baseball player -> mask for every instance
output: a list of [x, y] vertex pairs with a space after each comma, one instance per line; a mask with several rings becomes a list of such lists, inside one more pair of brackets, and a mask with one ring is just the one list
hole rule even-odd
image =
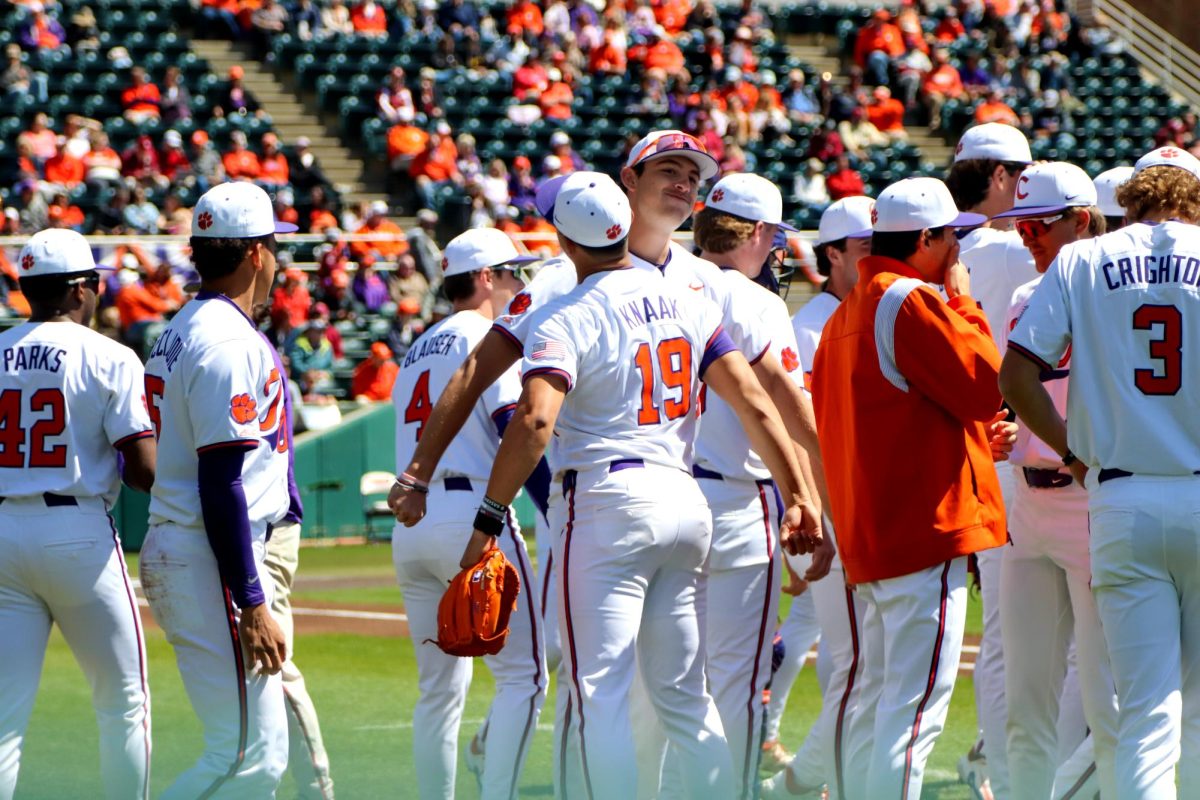
[[90, 329], [100, 278], [90, 249], [82, 236], [70, 230], [46, 230], [32, 236], [21, 252], [18, 267], [20, 286], [31, 307], [30, 320], [0, 334], [0, 468], [0, 639], [7, 643], [0, 678], [0, 799], [11, 800], [16, 787], [23, 739], [34, 703], [51, 625], [57, 623], [90, 683], [99, 732], [103, 794], [109, 798], [149, 798], [150, 709], [141, 621], [116, 530], [108, 513], [117, 499], [121, 481], [147, 492], [155, 477], [155, 445], [142, 397], [142, 366], [132, 351]]
[[[830, 665], [822, 687], [822, 710], [787, 771], [764, 783], [762, 794], [767, 798], [797, 796], [817, 792], [827, 784], [830, 797], [839, 800], [847, 796], [842, 789], [846, 770], [854, 768], [845, 762], [845, 755], [874, 733], [870, 714], [855, 714], [861, 670], [859, 631], [864, 611], [861, 599], [846, 583], [841, 559], [834, 557], [829, 578], [811, 584], [809, 590], [821, 631], [821, 652]], [[840, 199], [825, 210], [820, 219], [815, 249], [818, 273], [828, 278], [822, 288], [792, 319], [802, 365], [807, 365], [806, 381], [811, 385], [811, 367], [826, 323], [858, 281], [858, 262], [870, 254], [874, 200], [863, 196]], [[824, 531], [836, 537], [827, 512]], [[772, 684], [772, 706], [778, 689]]]
[[295, 225], [275, 222], [269, 196], [250, 183], [225, 183], [207, 191], [196, 205], [190, 242], [202, 291], [171, 320], [152, 350], [146, 369], [146, 400], [159, 442], [159, 465], [150, 505], [150, 526], [140, 559], [143, 589], [155, 617], [173, 647], [186, 691], [204, 729], [205, 750], [195, 764], [176, 779], [163, 797], [271, 797], [288, 762], [288, 725], [280, 670], [287, 657], [285, 635], [270, 613], [272, 582], [266, 579], [263, 562], [271, 528], [283, 520], [289, 509], [287, 450], [291, 447], [284, 412], [284, 385], [271, 351], [248, 314], [266, 300], [275, 276], [275, 234], [295, 231]]
[[[961, 779], [979, 788], [977, 795], [984, 796], [984, 784], [990, 784], [990, 791], [1001, 800], [1009, 798], [1005, 748], [1000, 745], [1006, 738], [1006, 714], [1004, 660], [999, 611], [999, 578], [1002, 550], [985, 550], [976, 555], [983, 608], [983, 633], [974, 673], [975, 698], [982, 739], [957, 765]], [[1018, 129], [1002, 123], [985, 123], [965, 131], [959, 142], [945, 182], [959, 208], [993, 218], [1009, 209], [1026, 192], [1020, 176], [1032, 160], [1028, 141]], [[960, 241], [960, 258], [970, 274], [972, 291], [983, 310], [995, 340], [1003, 356], [1003, 327], [1014, 290], [1037, 277], [1032, 258], [1007, 218], [970, 230]], [[1013, 494], [1016, 480], [1010, 465], [1002, 462], [996, 465], [1006, 506]]]
[[[865, 605], [862, 633], [864, 666], [860, 708], [873, 710], [874, 732], [863, 751], [846, 753], [847, 763], [859, 767], [845, 775], [847, 797], [920, 797], [925, 762], [943, 726], [958, 666], [966, 611], [967, 556], [1005, 541], [1004, 511], [992, 458], [1011, 444], [1011, 426], [1001, 421], [996, 380], [999, 358], [986, 321], [969, 292], [969, 279], [959, 263], [955, 228], [980, 224], [983, 216], [959, 212], [944, 184], [933, 178], [909, 178], [886, 188], [875, 203], [871, 257], [859, 262], [860, 280], [827, 323], [814, 360], [813, 387], [817, 419], [829, 472], [831, 510], [847, 580], [854, 584]], [[878, 442], [884, 439], [922, 454], [919, 468], [898, 472], [878, 456]], [[945, 285], [948, 303], [928, 283]]]
[[[1147, 153], [1135, 166], [1135, 175], [1116, 194], [1131, 224], [1122, 230], [1063, 248], [1033, 296], [1011, 336], [1001, 375], [1001, 389], [1022, 420], [1088, 490], [1092, 588], [1103, 627], [1118, 697], [1119, 721], [1116, 757], [1116, 797], [1175, 798], [1177, 761], [1180, 785], [1189, 794], [1200, 784], [1200, 731], [1194, 723], [1200, 710], [1200, 673], [1197, 669], [1200, 623], [1192, 612], [1198, 601], [1197, 535], [1200, 444], [1194, 423], [1194, 407], [1200, 396], [1194, 365], [1200, 342], [1194, 320], [1200, 317], [1200, 229], [1200, 161], [1171, 146]], [[1066, 422], [1039, 377], [1060, 362], [1071, 347]]]
[[[1006, 657], [1006, 695], [1008, 707], [1007, 761], [1013, 798], [1059, 798], [1061, 788], [1053, 790], [1057, 761], [1056, 723], [1072, 634], [1077, 648], [1079, 679], [1086, 717], [1092, 735], [1101, 795], [1116, 797], [1114, 762], [1117, 720], [1115, 697], [1100, 621], [1089, 586], [1087, 492], [1070, 477], [1057, 454], [1022, 427], [1009, 460], [1019, 469], [1009, 520], [1012, 546], [1004, 551], [1001, 575], [1001, 619]], [[1011, 209], [998, 217], [1016, 220], [1016, 230], [1029, 249], [1039, 273], [1045, 273], [1063, 246], [1104, 232], [1104, 220], [1098, 208], [1095, 188], [1084, 170], [1062, 161], [1031, 166], [1021, 177], [1022, 192]], [[1043, 380], [1060, 414], [1065, 414], [1069, 357], [1064, 357]], [[1005, 329], [1015, 328], [1041, 278], [1019, 288], [1014, 294]]]
[[1097, 194], [1097, 206], [1105, 218], [1107, 232], [1113, 232], [1125, 226], [1125, 213], [1116, 198], [1116, 191], [1118, 187], [1132, 177], [1134, 170], [1133, 166], [1118, 166], [1102, 172], [1092, 180]]
[[[458, 731], [472, 673], [472, 661], [448, 655], [437, 648], [438, 606], [448, 582], [459, 572], [458, 560], [462, 553], [461, 532], [471, 523], [498, 446], [520, 392], [518, 373], [512, 368], [486, 390], [427, 484], [403, 473], [397, 480], [429, 494], [429, 513], [414, 527], [395, 526], [392, 539], [393, 559], [417, 656], [420, 697], [413, 710], [414, 752], [420, 798], [454, 798]], [[397, 465], [409, 464], [433, 405], [455, 371], [491, 326], [493, 318], [524, 286], [514, 269], [536, 258], [520, 256], [509, 237], [495, 229], [471, 229], [450, 241], [443, 254], [443, 288], [456, 313], [429, 329], [408, 352], [394, 386]], [[514, 798], [545, 695], [546, 678], [537, 589], [522, 536], [511, 517], [505, 518], [500, 545], [517, 570], [523, 587], [510, 620], [510, 636], [502, 651], [483, 659], [495, 679], [496, 691], [482, 737], [481, 789], [483, 798]], [[549, 474], [543, 474], [538, 498], [543, 509]]]
[[576, 266], [579, 286], [536, 312], [524, 362], [522, 396], [496, 460], [464, 559], [476, 559], [493, 541], [506, 506], [555, 433], [549, 459], [567, 494], [567, 522], [557, 544], [562, 636], [576, 714], [571, 721], [582, 784], [566, 797], [629, 798], [636, 792], [637, 778], [627, 703], [635, 669], [639, 670], [662, 724], [681, 761], [687, 797], [728, 797], [734, 794], [730, 758], [714, 703], [705, 689], [696, 594], [711, 529], [705, 501], [689, 471], [700, 380], [735, 406], [756, 448], [778, 477], [788, 504], [781, 530], [788, 549], [811, 550], [821, 539], [815, 511], [784, 427], [745, 361], [721, 328], [719, 311], [680, 286], [631, 265], [625, 244], [632, 216], [629, 203], [614, 181], [596, 173], [580, 172], [564, 181], [555, 202], [554, 220], [561, 245]]

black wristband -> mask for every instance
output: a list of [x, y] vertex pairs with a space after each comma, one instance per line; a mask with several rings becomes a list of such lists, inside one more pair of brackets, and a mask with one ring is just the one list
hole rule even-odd
[[1068, 467], [1075, 462], [1077, 458], [1073, 452], [1068, 449], [1061, 459], [1063, 465]]
[[503, 519], [488, 514], [481, 508], [477, 513], [474, 523], [474, 528], [487, 535], [494, 538], [499, 536], [503, 531], [504, 523]]
[[508, 507], [496, 501], [485, 495], [482, 500], [482, 507], [487, 509], [497, 515], [503, 517], [507, 515]]

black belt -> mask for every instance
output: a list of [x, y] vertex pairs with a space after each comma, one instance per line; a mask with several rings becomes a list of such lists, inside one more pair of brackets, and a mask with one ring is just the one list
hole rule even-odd
[[[613, 473], [627, 469], [640, 468], [645, 466], [644, 460], [640, 458], [617, 459], [609, 463], [608, 472]], [[565, 496], [567, 491], [575, 487], [577, 476], [577, 470], [568, 470], [564, 473], [563, 480], [563, 491]]]
[[[1118, 478], [1131, 477], [1134, 473], [1118, 468], [1106, 468], [1100, 470], [1098, 477], [1098, 482], [1102, 484], [1107, 481]], [[1200, 469], [1191, 473], [1194, 475], [1200, 475]]]
[[[78, 506], [78, 501], [74, 496], [62, 495], [47, 492], [42, 494], [43, 500], [47, 507], [74, 507]], [[0, 505], [8, 498], [0, 497]]]
[[1062, 488], [1072, 484], [1073, 480], [1072, 474], [1053, 469], [1046, 469], [1023, 467], [1023, 473], [1027, 485], [1033, 488], [1045, 489]]
[[698, 465], [693, 465], [692, 470], [692, 475], [696, 478], [716, 480], [724, 481], [724, 476], [717, 472], [710, 470]]
[[448, 477], [444, 479], [444, 483], [446, 491], [472, 491], [472, 485], [468, 477], [456, 476], [454, 477]]

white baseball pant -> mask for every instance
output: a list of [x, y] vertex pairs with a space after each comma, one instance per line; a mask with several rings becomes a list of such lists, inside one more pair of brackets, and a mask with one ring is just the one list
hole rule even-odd
[[290, 596], [299, 558], [301, 527], [298, 523], [286, 522], [274, 527], [266, 548], [265, 566], [272, 579], [274, 592], [271, 611], [283, 630], [287, 645], [287, 656], [282, 671], [289, 737], [289, 756], [288, 769], [292, 772], [300, 800], [332, 800], [334, 796], [329, 764], [315, 707], [307, 691], [304, 678], [294, 661], [294, 627], [290, 601]]
[[[459, 728], [472, 673], [472, 660], [444, 654], [437, 646], [437, 609], [449, 581], [460, 572], [459, 564], [486, 486], [484, 478], [451, 478], [433, 481], [429, 489], [426, 516], [411, 529], [397, 524], [393, 530], [393, 560], [404, 601], [410, 635], [416, 652], [420, 697], [413, 710], [413, 747], [420, 798], [454, 798]], [[546, 675], [535, 581], [523, 539], [511, 517], [497, 543], [518, 572], [522, 587], [510, 620], [510, 634], [502, 651], [482, 659], [494, 676], [496, 690], [485, 727], [482, 796], [486, 800], [514, 799], [545, 695]]]
[[563, 765], [567, 798], [627, 800], [636, 796], [638, 779], [628, 699], [635, 670], [639, 670], [666, 736], [680, 757], [685, 794], [693, 798], [733, 797], [732, 763], [715, 703], [706, 690], [696, 594], [711, 535], [708, 507], [693, 477], [679, 470], [631, 462], [616, 462], [565, 476], [567, 520], [556, 546], [563, 653], [572, 691], [567, 751]]
[[764, 742], [778, 741], [781, 721], [791, 688], [806, 662], [808, 653], [820, 638], [821, 632], [814, 605], [812, 591], [817, 582], [813, 582], [801, 595], [793, 597], [787, 618], [781, 624], [778, 631], [784, 647], [783, 661], [770, 679], [770, 697], [767, 706]]
[[1119, 721], [1116, 761], [1117, 797], [1153, 800], [1176, 798], [1175, 765], [1179, 766], [1179, 784], [1185, 797], [1200, 797], [1200, 547], [1200, 478], [1132, 475], [1098, 481], [1104, 474], [1088, 476], [1092, 586], [1103, 627], [1118, 697]]
[[[203, 529], [191, 529], [169, 524], [151, 525], [140, 556], [140, 580], [155, 619], [175, 651], [176, 660], [188, 697], [203, 726], [205, 749], [196, 763], [177, 778], [161, 797], [171, 800], [191, 800], [196, 797], [221, 798], [272, 797], [287, 766], [288, 734], [281, 674], [266, 675], [247, 669], [237, 626], [240, 615], [222, 581], [215, 558]], [[253, 546], [258, 575], [265, 577], [264, 548], [259, 538]], [[270, 580], [261, 581], [268, 604], [274, 592]]]
[[1032, 488], [1020, 479], [1008, 523], [1013, 545], [1005, 549], [1001, 577], [1001, 615], [1006, 657], [1006, 691], [1008, 707], [1007, 748], [1012, 798], [1051, 798], [1059, 763], [1057, 733], [1060, 704], [1072, 635], [1076, 643], [1079, 682], [1087, 721], [1092, 733], [1102, 795], [1116, 797], [1114, 758], [1117, 726], [1115, 695], [1100, 621], [1089, 586], [1091, 575], [1088, 555], [1087, 492], [1075, 483], [1057, 488]]
[[874, 714], [873, 735], [846, 753], [843, 788], [846, 798], [920, 798], [926, 761], [944, 725], [959, 665], [967, 604], [967, 558], [961, 557], [908, 575], [856, 585], [865, 607], [862, 634], [863, 667], [859, 714]]
[[[0, 640], [6, 643], [0, 678], [0, 799], [11, 800], [16, 789], [23, 738], [33, 709], [51, 625], [57, 623], [89, 682], [99, 731], [101, 774], [106, 798], [149, 798], [150, 709], [141, 621], [118, 537], [102, 501], [95, 498], [75, 498], [73, 504], [48, 506], [44, 496], [4, 499], [0, 504]], [[50, 495], [56, 503], [67, 499]]]

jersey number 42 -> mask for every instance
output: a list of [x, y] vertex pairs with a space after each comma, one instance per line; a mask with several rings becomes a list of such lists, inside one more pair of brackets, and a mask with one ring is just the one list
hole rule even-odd
[[46, 440], [61, 435], [66, 429], [65, 399], [60, 388], [40, 388], [27, 394], [19, 389], [8, 389], [0, 392], [0, 468], [60, 468], [66, 466], [67, 448], [66, 444], [48, 445]]

